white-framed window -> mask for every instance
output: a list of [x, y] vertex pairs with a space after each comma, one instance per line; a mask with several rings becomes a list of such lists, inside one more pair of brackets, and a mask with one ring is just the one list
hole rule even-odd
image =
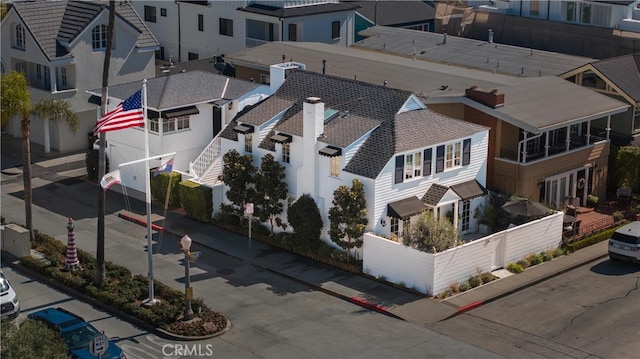
[[416, 152], [409, 154], [405, 155], [405, 179], [411, 179], [416, 177], [420, 177], [422, 173], [422, 152]]
[[162, 128], [163, 133], [167, 133], [174, 132], [185, 129], [188, 129], [190, 125], [189, 122], [189, 116], [188, 115], [184, 116], [180, 116], [168, 119], [162, 119], [163, 130]]
[[149, 130], [150, 132], [159, 133], [159, 119], [157, 118], [149, 118], [148, 120], [149, 126]]
[[461, 231], [464, 232], [469, 230], [470, 228], [470, 210], [471, 204], [470, 200], [463, 200], [462, 202], [461, 227]]
[[68, 86], [67, 73], [66, 68], [62, 67], [56, 67], [55, 70], [56, 81], [57, 87], [59, 90], [66, 89]]
[[290, 143], [283, 143], [282, 146], [282, 162], [285, 163], [290, 163]]
[[461, 166], [462, 148], [462, 142], [455, 142], [457, 143], [448, 144], [446, 145], [445, 158], [445, 169], [455, 168]]
[[107, 43], [107, 34], [108, 26], [103, 24], [102, 25], [98, 25], [93, 28], [92, 33], [92, 47], [94, 51], [98, 51], [105, 50], [107, 46], [106, 41]]
[[198, 31], [203, 32], [204, 30], [204, 18], [203, 14], [198, 14], [197, 21], [198, 27]]
[[340, 163], [341, 157], [339, 156], [335, 156], [330, 158], [330, 175], [334, 177], [338, 177], [340, 174]]
[[14, 45], [16, 48], [24, 50], [25, 48], [25, 32], [24, 28], [21, 24], [17, 24], [15, 28], [15, 34]]
[[42, 80], [42, 65], [38, 64], [36, 64], [36, 79], [38, 80]]
[[43, 66], [43, 75], [44, 89], [50, 91], [51, 89], [51, 79], [50, 68], [47, 66]]
[[27, 75], [28, 67], [26, 62], [24, 61], [17, 61], [19, 62], [15, 62], [14, 67], [15, 67], [15, 71], [23, 73], [26, 76], [24, 77], [28, 77]]
[[245, 133], [245, 142], [244, 146], [245, 148], [245, 152], [251, 153], [252, 152], [253, 142], [253, 133], [249, 132], [247, 133]]
[[400, 232], [399, 234], [400, 227], [399, 225], [400, 221], [398, 218], [392, 217], [390, 219], [390, 229], [391, 239], [397, 242], [400, 236]]

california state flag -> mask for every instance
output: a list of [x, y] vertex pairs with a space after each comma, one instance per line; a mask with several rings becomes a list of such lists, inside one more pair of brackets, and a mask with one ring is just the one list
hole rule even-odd
[[121, 177], [120, 170], [118, 169], [104, 175], [101, 180], [100, 183], [101, 186], [105, 191], [110, 187], [115, 184], [117, 184], [121, 183]]

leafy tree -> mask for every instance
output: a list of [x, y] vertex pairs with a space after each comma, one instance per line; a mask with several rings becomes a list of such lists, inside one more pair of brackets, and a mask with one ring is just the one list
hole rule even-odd
[[458, 231], [450, 221], [446, 219], [436, 219], [432, 211], [425, 211], [416, 218], [412, 220], [408, 228], [403, 228], [403, 240], [404, 244], [419, 250], [430, 253], [437, 253], [456, 246], [460, 244], [460, 235]]
[[314, 199], [308, 194], [304, 194], [288, 208], [287, 214], [289, 223], [291, 224], [297, 237], [309, 244], [318, 243], [323, 225], [323, 222], [316, 203]]
[[287, 199], [288, 188], [287, 187], [285, 169], [271, 154], [266, 154], [262, 159], [261, 166], [255, 177], [256, 189], [256, 196], [255, 200], [257, 216], [263, 222], [269, 221], [272, 234], [274, 228], [274, 224], [284, 228], [284, 224], [282, 220], [279, 216], [283, 211], [284, 206], [282, 201]]
[[61, 359], [68, 358], [68, 350], [66, 345], [58, 333], [47, 327], [44, 323], [31, 319], [26, 319], [18, 325], [17, 320], [11, 321], [2, 321], [1, 349], [0, 356], [4, 358], [42, 358]]
[[363, 242], [362, 238], [365, 228], [368, 223], [365, 197], [363, 184], [355, 178], [352, 182], [352, 187], [342, 186], [338, 187], [334, 193], [334, 198], [332, 202], [332, 206], [329, 211], [330, 228], [329, 233], [331, 240], [344, 249], [350, 254], [352, 248], [360, 248]]
[[31, 98], [27, 81], [23, 73], [12, 71], [7, 74], [2, 74], [1, 83], [0, 105], [1, 123], [3, 128], [13, 116], [20, 116], [21, 120], [22, 151], [23, 169], [24, 202], [25, 206], [25, 224], [30, 233], [30, 240], [36, 240], [33, 229], [32, 208], [31, 158], [30, 137], [31, 124], [30, 120], [31, 108]]
[[619, 181], [619, 185], [630, 188], [635, 192], [640, 191], [640, 147], [634, 146], [622, 146], [617, 153], [617, 169]]
[[222, 180], [228, 188], [226, 194], [227, 198], [233, 203], [228, 210], [242, 217], [244, 209], [244, 204], [253, 201], [255, 197], [255, 179], [256, 167], [252, 164], [253, 156], [249, 154], [241, 155], [233, 148], [223, 156], [223, 167]]
[[75, 134], [79, 127], [79, 116], [73, 111], [69, 102], [63, 100], [59, 100], [48, 97], [44, 97], [34, 106], [33, 113], [44, 120], [45, 136], [45, 152], [48, 152], [48, 121], [52, 121], [56, 122], [62, 120], [66, 122], [71, 132]]

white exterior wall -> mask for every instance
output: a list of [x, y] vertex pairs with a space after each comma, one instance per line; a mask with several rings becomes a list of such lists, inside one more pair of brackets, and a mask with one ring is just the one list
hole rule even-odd
[[[212, 116], [212, 105], [197, 105], [200, 113], [190, 117], [190, 129], [181, 131], [172, 132], [165, 134], [149, 133], [149, 155], [152, 156], [175, 152], [176, 154], [173, 165], [173, 171], [189, 173], [189, 163], [195, 159], [209, 143], [212, 139], [213, 125], [211, 120]], [[110, 161], [110, 170], [115, 170], [123, 163], [145, 158], [144, 137], [145, 131], [141, 128], [131, 128], [122, 130], [106, 132], [107, 146], [105, 151]], [[144, 163], [120, 167], [124, 186], [144, 193], [145, 183]], [[158, 167], [166, 160], [162, 161], [156, 160], [150, 161], [150, 168]]]
[[403, 283], [408, 287], [430, 295], [440, 293], [453, 283], [462, 283], [479, 271], [484, 272], [495, 269], [493, 264], [496, 253], [496, 241], [503, 241], [504, 255], [504, 265], [514, 262], [530, 254], [558, 248], [562, 241], [562, 221], [564, 214], [559, 212], [552, 215], [503, 231], [436, 254], [432, 254], [416, 250], [393, 241], [368, 233], [364, 235], [363, 254], [363, 272], [378, 278], [383, 277], [394, 283]]
[[[159, 42], [160, 46], [164, 47], [164, 52], [165, 56], [164, 60], [168, 61], [171, 55], [174, 62], [178, 61], [179, 36], [178, 29], [178, 11], [180, 5], [174, 1], [162, 1], [154, 0], [150, 1], [140, 0], [130, 1], [132, 6], [139, 16]], [[144, 9], [145, 5], [148, 6], [156, 7], [156, 23], [145, 21]], [[160, 16], [161, 8], [167, 9], [167, 17]]]
[[[382, 227], [379, 220], [387, 216], [386, 209], [388, 203], [414, 196], [421, 198], [432, 184], [436, 183], [445, 186], [450, 186], [475, 179], [484, 186], [486, 182], [486, 172], [488, 148], [488, 130], [474, 134], [471, 138], [471, 156], [469, 165], [447, 170], [439, 173], [435, 173], [435, 163], [436, 149], [441, 143], [429, 147], [433, 149], [433, 167], [431, 176], [421, 177], [398, 184], [394, 184], [395, 166], [395, 156], [391, 158], [376, 180], [373, 196], [371, 200], [375, 203], [371, 213], [375, 224], [375, 233], [383, 233], [388, 236], [389, 227]], [[472, 201], [471, 212], [472, 216], [477, 207], [483, 202], [479, 201]], [[413, 150], [397, 154], [405, 154], [417, 152]], [[476, 220], [472, 218], [472, 225]]]
[[[352, 12], [337, 12], [312, 15], [301, 17], [284, 19], [282, 26], [282, 31], [284, 35], [283, 41], [289, 41], [288, 28], [289, 24], [298, 24], [298, 29], [296, 42], [319, 42], [331, 44], [336, 44], [342, 46], [350, 46], [353, 42], [354, 16]], [[332, 39], [332, 21], [340, 21], [340, 37], [336, 39]]]

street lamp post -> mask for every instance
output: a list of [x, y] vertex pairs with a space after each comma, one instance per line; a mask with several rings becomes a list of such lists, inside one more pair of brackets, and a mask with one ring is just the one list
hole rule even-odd
[[185, 255], [185, 305], [183, 319], [185, 321], [193, 319], [194, 313], [191, 307], [191, 301], [193, 293], [190, 284], [190, 265], [191, 255], [190, 250], [192, 239], [188, 235], [184, 235], [180, 241], [181, 247]]

